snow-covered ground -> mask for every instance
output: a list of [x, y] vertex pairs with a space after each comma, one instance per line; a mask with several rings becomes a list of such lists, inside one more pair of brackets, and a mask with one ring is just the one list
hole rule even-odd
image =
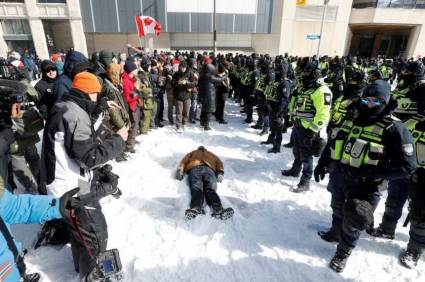
[[[282, 178], [280, 170], [291, 166], [292, 152], [284, 147], [281, 154], [266, 154], [268, 147], [259, 143], [267, 138], [260, 137], [257, 131], [244, 124], [237, 105], [229, 103], [226, 108], [229, 125], [212, 124], [213, 130], [205, 133], [198, 125], [189, 125], [184, 133], [178, 133], [171, 127], [165, 127], [140, 138], [136, 153], [128, 162], [114, 164], [114, 171], [120, 175], [120, 187], [124, 194], [118, 201], [110, 197], [101, 201], [108, 224], [109, 240], [108, 248], [118, 248], [123, 262], [125, 281], [328, 281], [425, 281], [424, 262], [420, 262], [416, 270], [408, 270], [399, 265], [397, 256], [408, 240], [408, 229], [399, 226], [393, 241], [372, 238], [363, 234], [343, 273], [338, 275], [328, 268], [328, 263], [337, 246], [323, 241], [317, 236], [317, 231], [328, 228], [331, 218], [330, 195], [326, 190], [327, 178], [322, 184], [315, 183], [310, 191], [303, 194], [294, 194], [289, 191], [290, 186], [298, 184], [296, 178]], [[235, 215], [231, 220], [223, 222], [211, 218], [208, 214], [188, 223], [184, 221], [183, 215], [189, 201], [189, 193], [186, 181], [178, 182], [173, 177], [176, 166], [183, 156], [201, 145], [214, 152], [225, 162], [225, 180], [219, 185], [218, 191], [225, 206], [232, 206], [235, 210]], [[73, 269], [70, 247], [66, 246], [61, 249], [48, 247], [30, 251], [26, 258], [30, 271], [41, 271], [45, 281], [78, 281], [78, 276]], [[28, 246], [38, 230], [39, 226], [16, 226], [15, 230], [18, 238]], [[379, 224], [383, 213], [384, 201], [381, 201], [374, 219]], [[289, 133], [284, 135], [284, 142], [288, 141]]]

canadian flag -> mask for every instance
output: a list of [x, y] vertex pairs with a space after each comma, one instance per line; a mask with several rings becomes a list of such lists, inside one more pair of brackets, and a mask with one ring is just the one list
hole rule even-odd
[[136, 16], [135, 19], [138, 31], [138, 33], [139, 37], [143, 37], [147, 34], [154, 34], [159, 37], [161, 30], [161, 24], [153, 18], [149, 16]]

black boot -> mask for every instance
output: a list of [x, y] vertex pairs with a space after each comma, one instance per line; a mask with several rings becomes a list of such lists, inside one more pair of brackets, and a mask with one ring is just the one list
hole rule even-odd
[[337, 250], [334, 256], [331, 260], [329, 266], [334, 271], [339, 273], [343, 271], [345, 267], [349, 256], [350, 256], [351, 252], [351, 250], [342, 250], [344, 249], [340, 246], [342, 245], [338, 245]]
[[298, 177], [300, 175], [300, 171], [301, 170], [292, 168], [288, 170], [282, 170], [282, 175], [285, 176]]
[[260, 134], [260, 136], [261, 136], [265, 135], [269, 133], [269, 131], [268, 127], [264, 127]]
[[234, 210], [232, 208], [228, 208], [224, 209], [223, 207], [216, 207], [218, 208], [213, 208], [213, 212], [212, 212], [211, 216], [217, 219], [224, 220], [230, 219], [233, 215], [234, 214]]
[[251, 126], [251, 128], [256, 129], [262, 129], [262, 126], [259, 124], [255, 124], [257, 125]]
[[389, 232], [384, 230], [384, 229], [381, 224], [378, 228], [373, 228], [369, 230], [367, 230], [367, 233], [375, 237], [382, 238], [386, 239], [393, 240], [395, 236], [394, 232]]
[[288, 148], [292, 148], [293, 147], [293, 143], [291, 142], [284, 144], [283, 147]]
[[327, 242], [336, 242], [338, 243], [340, 238], [339, 234], [339, 230], [336, 228], [331, 227], [328, 231], [319, 231], [318, 234], [321, 238], [322, 239]]
[[416, 267], [421, 254], [422, 253], [417, 250], [415, 250], [407, 248], [407, 250], [402, 252], [399, 257], [399, 260], [401, 264], [407, 268], [412, 269]]
[[185, 220], [187, 221], [191, 220], [195, 218], [199, 215], [205, 215], [205, 210], [203, 209], [198, 207], [194, 207], [194, 208], [187, 209], [185, 212]]
[[310, 180], [305, 178], [301, 177], [300, 181], [295, 189], [292, 190], [292, 192], [297, 193], [299, 193], [307, 191], [310, 189]]
[[280, 146], [278, 147], [274, 146], [274, 147], [268, 150], [267, 152], [270, 153], [280, 153]]
[[121, 154], [117, 156], [115, 160], [117, 161], [115, 162], [120, 162], [127, 161], [127, 156], [128, 158], [127, 153], [126, 155], [123, 151]]
[[265, 141], [264, 141], [260, 143], [266, 145], [269, 144], [273, 144], [273, 142], [270, 138]]

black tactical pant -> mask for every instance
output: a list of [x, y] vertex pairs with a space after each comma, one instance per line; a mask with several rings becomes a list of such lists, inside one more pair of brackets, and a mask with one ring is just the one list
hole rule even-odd
[[408, 190], [410, 179], [408, 178], [403, 178], [401, 179], [393, 180], [389, 182], [388, 189], [388, 194], [387, 199], [385, 205], [385, 210], [382, 221], [381, 226], [386, 233], [394, 234], [398, 221], [402, 215], [403, 208], [408, 198], [409, 188]]

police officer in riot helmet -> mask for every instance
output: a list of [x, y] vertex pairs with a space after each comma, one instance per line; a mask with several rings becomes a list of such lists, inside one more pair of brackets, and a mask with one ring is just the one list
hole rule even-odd
[[373, 212], [379, 201], [380, 197], [379, 190], [386, 186], [387, 181], [406, 177], [416, 169], [416, 161], [413, 152], [413, 140], [412, 136], [403, 123], [395, 119], [390, 115], [394, 108], [390, 100], [390, 86], [386, 81], [377, 80], [365, 88], [361, 97], [356, 103], [352, 111], [352, 115], [348, 115], [342, 126], [333, 131], [325, 149], [314, 172], [316, 181], [323, 180], [326, 173], [330, 171], [337, 171], [342, 175], [344, 184], [339, 196], [345, 204], [338, 206], [342, 215], [342, 225], [340, 229], [339, 240], [336, 252], [330, 263], [330, 267], [337, 272], [343, 271], [349, 256], [356, 245], [362, 231], [370, 227], [373, 221]]
[[291, 168], [282, 171], [282, 176], [287, 176], [298, 177], [302, 169], [302, 175], [299, 184], [292, 191], [297, 193], [309, 190], [310, 186], [310, 182], [313, 172], [313, 155], [320, 153], [313, 149], [317, 148], [320, 140], [320, 131], [328, 122], [330, 115], [330, 109], [332, 97], [332, 93], [328, 87], [318, 82], [321, 72], [316, 63], [308, 62], [304, 67], [301, 80], [302, 84], [292, 95], [289, 109], [294, 125], [291, 138], [293, 141], [293, 150], [294, 160]]

